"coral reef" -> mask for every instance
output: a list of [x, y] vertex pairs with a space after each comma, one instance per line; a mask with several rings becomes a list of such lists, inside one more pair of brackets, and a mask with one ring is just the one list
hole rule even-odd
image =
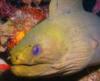
[[31, 6], [29, 7], [26, 5], [24, 5], [28, 2], [25, 3], [25, 0], [22, 1], [24, 1], [23, 4], [21, 0], [13, 1], [15, 0], [1, 0], [0, 13], [1, 18], [3, 17], [4, 22], [7, 19], [6, 23], [2, 24], [0, 24], [0, 52], [2, 52], [6, 51], [7, 48], [11, 48], [15, 46], [24, 36], [25, 33], [27, 32], [38, 23], [47, 17], [47, 12], [45, 12], [42, 8], [32, 7]]

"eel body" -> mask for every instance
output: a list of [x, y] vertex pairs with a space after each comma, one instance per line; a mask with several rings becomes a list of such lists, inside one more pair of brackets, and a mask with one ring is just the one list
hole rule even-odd
[[82, 7], [82, 0], [51, 0], [50, 7], [49, 11], [50, 9], [49, 17], [45, 20], [39, 24], [29, 32], [21, 42], [10, 51], [11, 59], [12, 65], [13, 63], [12, 70], [12, 71], [16, 76], [29, 77], [43, 76], [55, 74], [55, 75], [59, 73], [62, 75], [73, 73], [77, 72], [88, 66], [94, 65], [100, 63], [100, 18], [99, 18], [94, 15], [90, 13], [85, 12]]

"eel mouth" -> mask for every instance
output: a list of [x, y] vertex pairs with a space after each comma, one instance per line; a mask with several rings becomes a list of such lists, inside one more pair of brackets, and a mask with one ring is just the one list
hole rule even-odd
[[48, 64], [46, 63], [37, 63], [35, 64], [13, 64], [10, 66], [36, 66], [40, 64]]
[[54, 63], [45, 62], [47, 63], [41, 62], [37, 63], [29, 64], [11, 64], [11, 67], [18, 67], [22, 66], [25, 67], [33, 67], [36, 66], [34, 67], [41, 65], [48, 65], [52, 66], [53, 64]]
[[22, 77], [38, 77], [51, 75], [58, 72], [59, 71], [51, 67], [53, 66], [50, 64], [45, 64], [41, 63], [43, 64], [31, 64], [33, 65], [25, 64], [16, 64], [12, 65], [11, 70], [14, 75]]

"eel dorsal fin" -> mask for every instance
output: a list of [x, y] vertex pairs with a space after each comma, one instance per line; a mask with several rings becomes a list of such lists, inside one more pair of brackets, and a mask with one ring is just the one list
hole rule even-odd
[[80, 3], [82, 6], [82, 0], [51, 0], [49, 7], [49, 17], [51, 17], [59, 15], [63, 13], [66, 13], [70, 11], [70, 10], [74, 12], [75, 10], [79, 10], [81, 8]]

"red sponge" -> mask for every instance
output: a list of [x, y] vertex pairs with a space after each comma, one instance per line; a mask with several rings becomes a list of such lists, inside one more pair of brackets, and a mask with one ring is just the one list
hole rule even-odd
[[4, 60], [0, 58], [0, 71], [5, 71], [10, 69], [11, 68], [10, 65], [7, 64]]
[[11, 67], [7, 64], [0, 64], [0, 70], [9, 70]]

